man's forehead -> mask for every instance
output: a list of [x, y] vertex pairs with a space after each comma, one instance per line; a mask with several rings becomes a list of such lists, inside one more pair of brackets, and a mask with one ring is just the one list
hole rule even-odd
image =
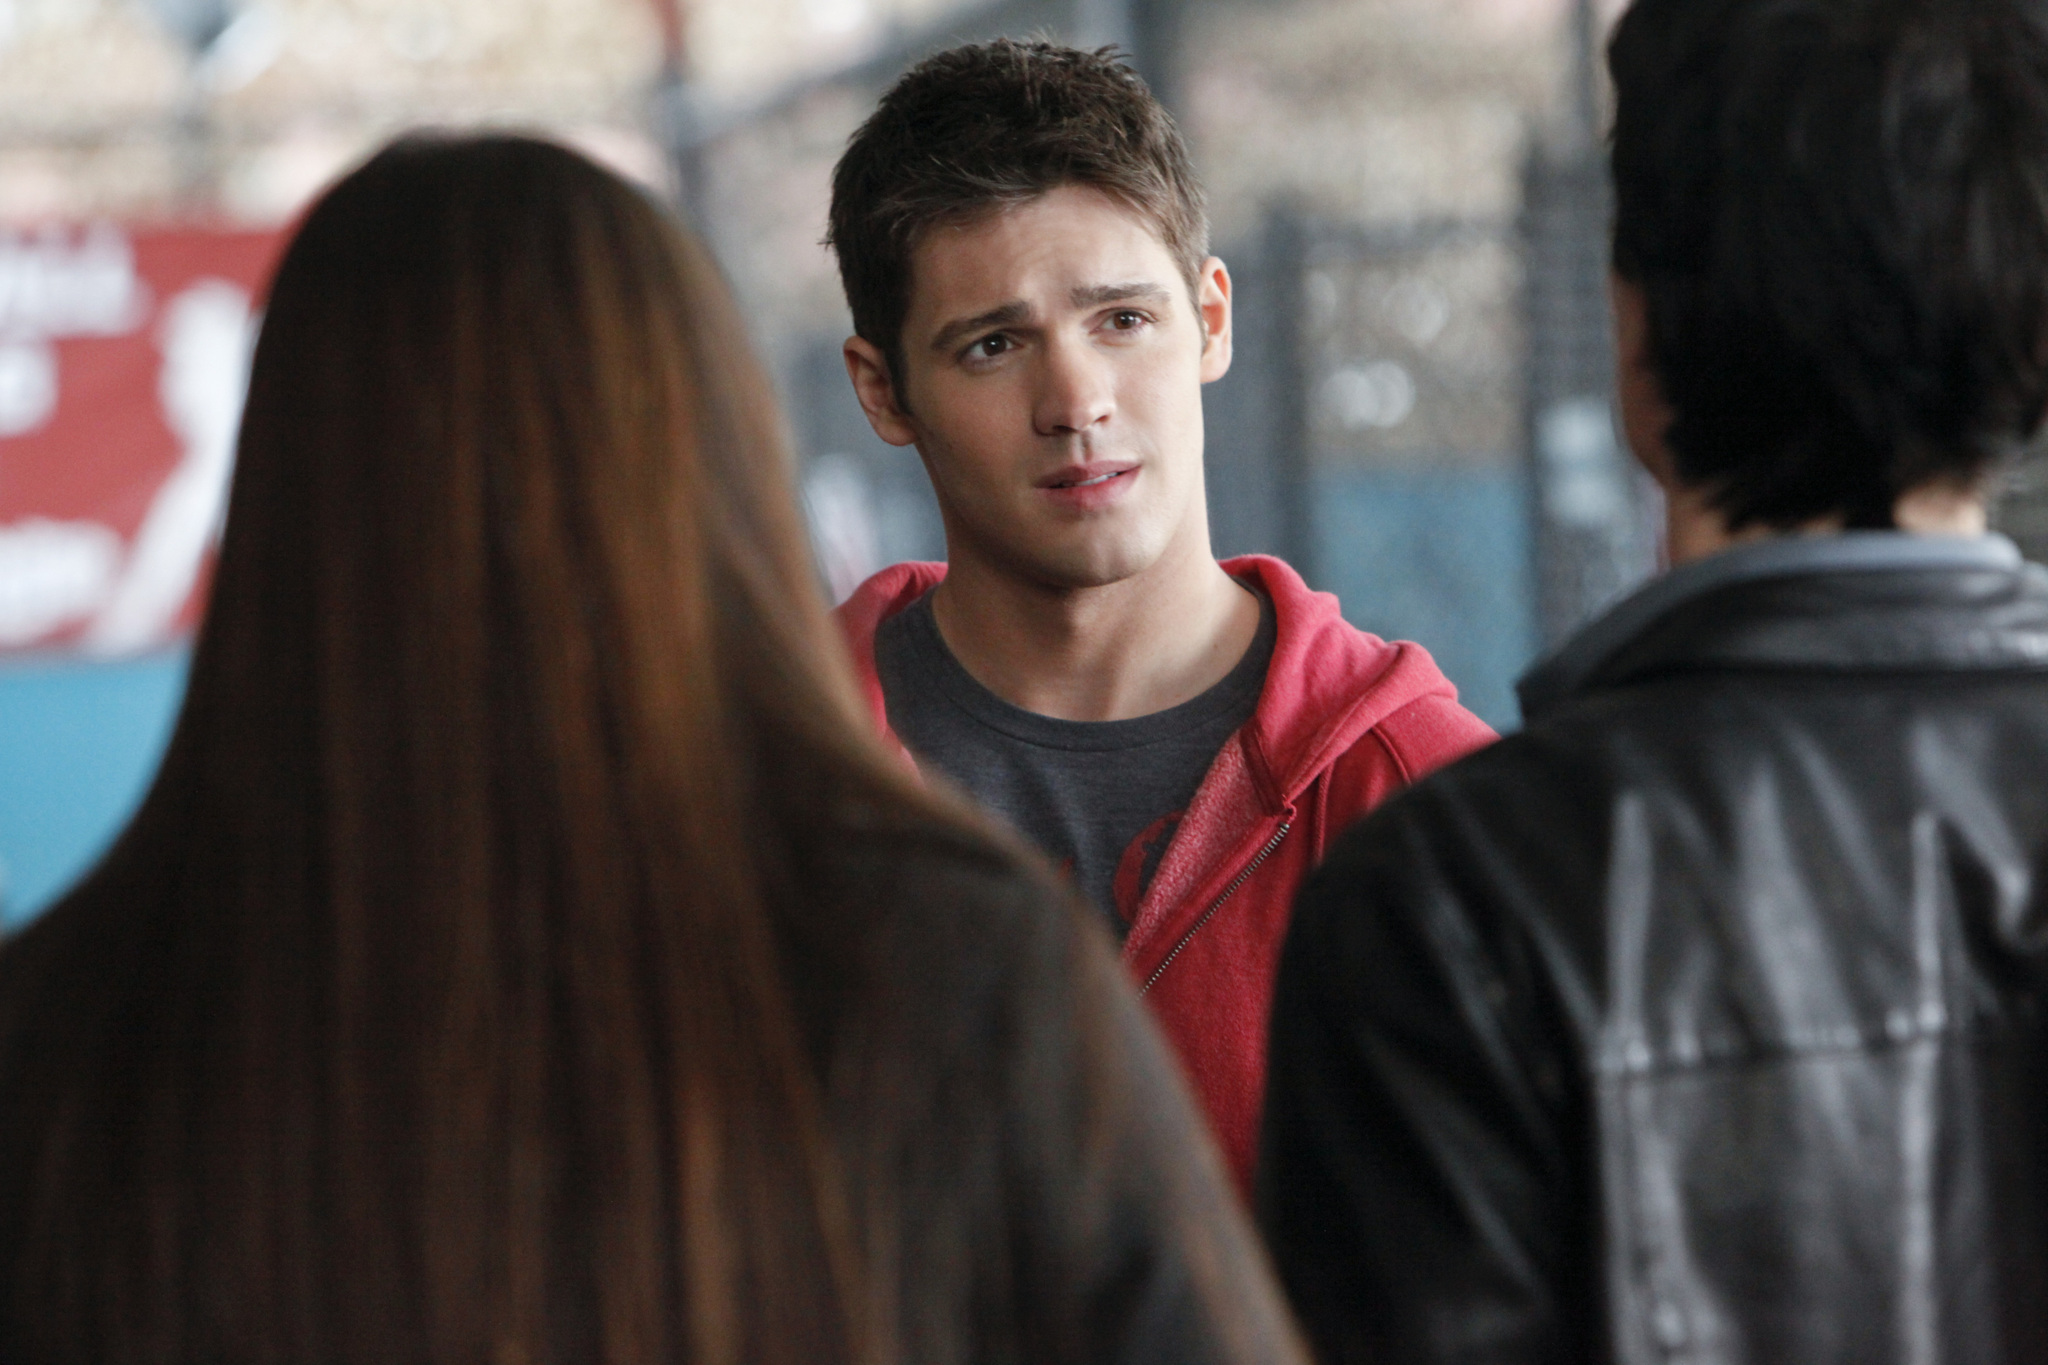
[[1156, 222], [1129, 204], [1089, 185], [1064, 185], [1028, 200], [934, 224], [919, 236], [909, 255], [911, 305], [964, 302], [963, 295], [983, 295], [988, 307], [1009, 300], [1025, 282], [1066, 293], [1148, 282], [1164, 288], [1179, 272]]
[[973, 232], [1051, 209], [1064, 209], [1101, 215], [1136, 227], [1164, 245], [1163, 228], [1155, 218], [1125, 197], [1097, 185], [1077, 181], [1063, 183], [1023, 197], [970, 205], [932, 220], [919, 234], [915, 246], [934, 234], [944, 232]]

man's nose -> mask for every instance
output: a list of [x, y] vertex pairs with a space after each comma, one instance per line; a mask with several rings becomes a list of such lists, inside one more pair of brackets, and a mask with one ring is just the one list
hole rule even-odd
[[1086, 432], [1109, 419], [1116, 409], [1111, 370], [1107, 360], [1084, 342], [1055, 338], [1045, 345], [1034, 424], [1039, 435], [1052, 436]]

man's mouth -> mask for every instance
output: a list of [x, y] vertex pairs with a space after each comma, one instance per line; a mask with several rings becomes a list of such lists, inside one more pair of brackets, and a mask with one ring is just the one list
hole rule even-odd
[[1072, 465], [1055, 471], [1043, 479], [1039, 486], [1049, 490], [1065, 490], [1094, 488], [1115, 481], [1135, 472], [1139, 466], [1134, 463], [1121, 463], [1106, 461], [1090, 461]]

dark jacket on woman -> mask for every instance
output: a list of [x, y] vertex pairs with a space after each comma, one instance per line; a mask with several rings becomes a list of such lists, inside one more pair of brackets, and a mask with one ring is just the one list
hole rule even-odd
[[[1265, 1257], [1169, 1058], [1093, 918], [1018, 859], [943, 831], [856, 826], [812, 839], [789, 872], [805, 890], [781, 935], [793, 1000], [822, 1084], [827, 1130], [848, 1192], [853, 1233], [882, 1297], [875, 1319], [895, 1323], [893, 1360], [941, 1365], [1036, 1361], [1295, 1365], [1303, 1359]], [[123, 1247], [139, 1224], [174, 1247], [216, 1247], [246, 1228], [233, 1154], [192, 1150], [142, 1169], [125, 1154], [124, 1114], [91, 1126], [90, 1141], [54, 1139], [77, 1103], [119, 1106], [120, 1071], [165, 1044], [165, 1017], [190, 1020], [195, 1002], [166, 1000], [153, 988], [151, 962], [176, 949], [177, 925], [154, 924], [155, 944], [106, 932], [106, 898], [87, 893], [59, 906], [0, 950], [0, 1361], [74, 1359], [43, 1336], [53, 1286], [94, 1282], [99, 1246]], [[208, 1361], [276, 1358], [238, 1344], [243, 1319], [328, 1313], [319, 1267], [285, 1255], [262, 1284], [166, 1284], [123, 1291], [177, 1295], [175, 1336], [192, 1345], [150, 1358]], [[315, 1141], [320, 1118], [299, 1085], [280, 1085], [246, 1139], [253, 1151]], [[62, 1239], [87, 1246], [86, 1261], [22, 1265], [27, 1230], [52, 1218], [101, 1233]], [[304, 1220], [321, 1219], [390, 1172], [339, 1169], [304, 1194]], [[50, 1201], [48, 1175], [60, 1170], [70, 1188], [106, 1191], [92, 1207]], [[74, 1049], [89, 1042], [99, 1070], [88, 1099], [78, 1097]], [[195, 1056], [187, 1104], [209, 1103], [203, 1058]], [[399, 1322], [418, 1309], [415, 1284], [389, 1310]], [[596, 1202], [564, 1177], [565, 1207]], [[430, 1155], [410, 1149], [387, 1154], [393, 1170]], [[306, 1059], [280, 1056], [280, 1075], [302, 1073]], [[235, 982], [220, 980], [221, 1002], [234, 999]]]
[[848, 908], [789, 948], [837, 1136], [873, 1262], [894, 1266], [903, 1362], [1130, 1362], [1294, 1365], [1304, 1360], [1266, 1258], [1170, 1057], [1090, 912], [1007, 862], [924, 835], [875, 834], [847, 844], [823, 883]]
[[2004, 542], [1860, 534], [1767, 543], [1685, 566], [1599, 622], [1523, 687], [1529, 728], [1398, 796], [1343, 842], [1304, 893], [1278, 981], [1261, 1174], [1262, 1215], [1286, 1284], [1326, 1362], [1776, 1362], [1934, 1365], [2048, 1360], [2048, 637], [2048, 577]]

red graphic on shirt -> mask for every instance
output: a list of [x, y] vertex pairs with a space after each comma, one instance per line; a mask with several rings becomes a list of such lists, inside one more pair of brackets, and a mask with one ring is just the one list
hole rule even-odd
[[1121, 858], [1111, 887], [1116, 911], [1127, 927], [1134, 923], [1140, 903], [1177, 831], [1185, 811], [1176, 811], [1161, 817], [1139, 834], [1126, 848]]

